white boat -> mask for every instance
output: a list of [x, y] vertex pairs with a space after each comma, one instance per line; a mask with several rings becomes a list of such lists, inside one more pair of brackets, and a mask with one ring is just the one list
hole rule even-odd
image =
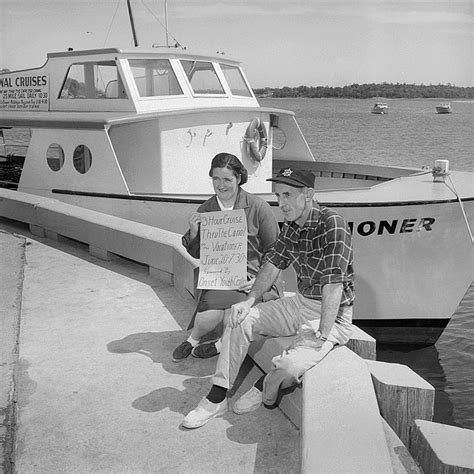
[[387, 114], [388, 112], [388, 105], [385, 103], [384, 103], [378, 102], [380, 103], [375, 103], [371, 111], [372, 113], [377, 114]]
[[[246, 191], [261, 195], [270, 202], [278, 218], [282, 219], [268, 178], [285, 166], [312, 169], [317, 176], [315, 185], [319, 202], [335, 209], [345, 216], [354, 233], [357, 297], [354, 309], [355, 322], [376, 336], [379, 342], [433, 343], [445, 327], [473, 279], [473, 247], [470, 227], [474, 218], [473, 173], [430, 170], [321, 162], [315, 160], [292, 112], [271, 108], [260, 107], [239, 63], [221, 55], [198, 55], [177, 48], [130, 49], [104, 49], [50, 53], [43, 67], [0, 74], [0, 128], [27, 127], [31, 135], [17, 191], [47, 197], [180, 233], [186, 231], [188, 215], [214, 191], [207, 174], [211, 158], [220, 151], [236, 154], [250, 171]], [[275, 144], [277, 134], [285, 138]]]
[[452, 112], [452, 108], [450, 103], [441, 103], [436, 106], [436, 110], [438, 114], [448, 114]]

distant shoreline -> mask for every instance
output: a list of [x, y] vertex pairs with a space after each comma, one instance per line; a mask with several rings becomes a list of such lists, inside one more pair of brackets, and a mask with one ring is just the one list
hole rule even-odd
[[255, 94], [259, 98], [330, 98], [371, 99], [375, 100], [380, 99], [386, 100], [395, 99], [427, 99], [440, 100], [444, 101], [466, 99], [474, 100], [474, 87], [459, 87], [451, 85], [431, 85], [399, 84], [381, 83], [383, 84], [354, 84], [347, 86], [340, 87], [318, 86], [306, 86], [274, 88], [267, 87], [253, 89]]
[[443, 102], [448, 102], [455, 103], [459, 102], [466, 103], [474, 103], [474, 99], [466, 98], [467, 99], [461, 98], [452, 99], [440, 97], [427, 98], [419, 97], [412, 98], [408, 97], [395, 98], [379, 97], [373, 97], [360, 99], [356, 99], [352, 97], [282, 97], [260, 96], [256, 95], [257, 99], [277, 99], [281, 100], [318, 99], [330, 99], [353, 100], [370, 100], [382, 102], [383, 101], [411, 100], [415, 101], [418, 100], [422, 101]]

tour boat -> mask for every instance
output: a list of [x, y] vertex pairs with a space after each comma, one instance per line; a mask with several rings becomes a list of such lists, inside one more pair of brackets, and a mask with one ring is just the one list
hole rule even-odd
[[436, 110], [438, 114], [448, 114], [452, 112], [452, 108], [450, 103], [441, 103], [436, 106]]
[[[43, 196], [179, 233], [186, 231], [188, 215], [214, 192], [208, 173], [212, 157], [221, 152], [232, 153], [240, 158], [250, 173], [246, 191], [260, 195], [270, 203], [280, 222], [282, 218], [268, 178], [283, 168], [311, 169], [315, 174], [316, 197], [321, 205], [332, 207], [344, 216], [353, 232], [357, 297], [354, 307], [354, 321], [382, 342], [434, 343], [447, 324], [473, 279], [473, 246], [471, 228], [474, 217], [473, 173], [449, 171], [447, 162], [428, 170], [316, 161], [300, 129], [293, 112], [260, 106], [239, 63], [222, 55], [202, 55], [178, 48], [163, 47], [150, 49], [135, 48], [127, 50], [113, 48], [49, 53], [43, 67], [0, 74], [0, 126], [6, 135], [18, 129], [28, 129], [30, 139], [18, 183], [3, 183], [17, 188], [18, 192]], [[10, 148], [5, 154], [9, 160], [21, 161]], [[288, 281], [288, 290], [294, 289], [294, 282]]]
[[377, 114], [387, 114], [388, 112], [388, 105], [385, 103], [375, 103], [371, 111], [372, 113]]

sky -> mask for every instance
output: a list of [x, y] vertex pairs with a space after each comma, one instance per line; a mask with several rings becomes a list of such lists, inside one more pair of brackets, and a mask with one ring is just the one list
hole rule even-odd
[[[474, 0], [221, 0], [131, 0], [139, 45], [144, 48], [166, 44], [165, 23], [165, 4], [168, 18], [168, 44], [178, 42], [189, 50], [207, 54], [222, 53], [227, 57], [241, 61], [252, 87], [340, 86], [367, 83], [450, 84], [465, 87], [474, 85], [474, 29], [473, 24]], [[46, 60], [46, 53], [66, 50], [69, 46], [76, 50], [103, 47], [132, 48], [133, 44], [126, 0], [0, 0], [0, 68], [15, 70], [41, 66]]]

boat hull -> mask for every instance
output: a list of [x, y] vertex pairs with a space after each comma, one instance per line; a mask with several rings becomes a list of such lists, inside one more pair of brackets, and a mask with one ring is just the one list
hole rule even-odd
[[[439, 202], [369, 203], [345, 202], [330, 200], [331, 194], [322, 192], [318, 197], [320, 204], [330, 206], [344, 216], [352, 230], [354, 250], [356, 281], [356, 297], [353, 316], [355, 322], [382, 343], [432, 344], [436, 341], [454, 312], [473, 279], [473, 249], [459, 203], [454, 199]], [[183, 234], [187, 227], [187, 218], [208, 196], [131, 196], [65, 193], [56, 189], [55, 196], [67, 202]], [[292, 270], [285, 272], [286, 291], [294, 291], [297, 285]], [[283, 220], [273, 195], [261, 195], [270, 203], [278, 220]], [[474, 200], [465, 200], [463, 204], [469, 220], [474, 220]]]

